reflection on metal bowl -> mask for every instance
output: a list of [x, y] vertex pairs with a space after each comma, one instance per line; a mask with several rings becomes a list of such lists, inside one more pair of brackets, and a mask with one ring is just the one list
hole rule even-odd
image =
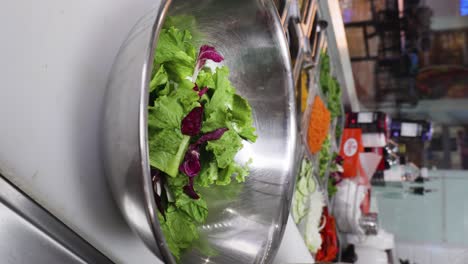
[[159, 225], [156, 207], [152, 192], [148, 155], [147, 126], [148, 85], [153, 62], [152, 58], [160, 28], [166, 15], [185, 14], [194, 16], [197, 20], [203, 43], [215, 46], [226, 57], [225, 64], [231, 68], [231, 81], [241, 95], [247, 98], [252, 106], [258, 137], [256, 144], [246, 144], [236, 158], [241, 162], [253, 158], [250, 175], [245, 184], [239, 186], [239, 193], [235, 198], [227, 199], [221, 189], [207, 192], [213, 197], [208, 199], [209, 215], [206, 224], [200, 227], [201, 237], [218, 253], [208, 258], [195, 249], [187, 251], [182, 257], [183, 263], [261, 263], [271, 261], [279, 245], [288, 214], [295, 172], [296, 122], [294, 92], [290, 61], [287, 45], [277, 12], [272, 2], [263, 0], [209, 0], [195, 1], [180, 0], [176, 1], [156, 1], [155, 8], [139, 21], [123, 44], [114, 64], [108, 86], [106, 97], [103, 140], [106, 171], [115, 199], [128, 223], [154, 253], [168, 263], [175, 263], [168, 249]]

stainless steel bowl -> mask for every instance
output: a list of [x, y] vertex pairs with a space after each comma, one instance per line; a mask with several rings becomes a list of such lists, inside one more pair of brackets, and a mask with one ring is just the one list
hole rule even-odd
[[156, 7], [143, 17], [132, 30], [122, 46], [112, 68], [106, 98], [103, 141], [106, 172], [117, 203], [128, 223], [154, 253], [168, 263], [173, 263], [174, 259], [168, 249], [159, 225], [155, 203], [152, 192], [148, 155], [147, 126], [148, 85], [152, 67], [153, 55], [160, 28], [167, 14], [183, 14], [195, 16], [204, 44], [214, 45], [225, 56], [225, 63], [231, 68], [231, 80], [239, 93], [247, 98], [252, 105], [258, 136], [257, 142], [253, 144], [245, 143], [243, 149], [236, 158], [241, 162], [252, 158], [251, 173], [245, 184], [239, 186], [239, 194], [233, 199], [228, 199], [223, 191], [209, 191], [209, 216], [206, 225], [200, 227], [201, 237], [218, 254], [208, 257], [194, 249], [187, 251], [181, 259], [185, 263], [266, 263], [272, 260], [278, 248], [288, 215], [296, 170], [295, 157], [297, 125], [295, 111], [294, 89], [288, 48], [277, 12], [272, 2], [268, 0], [176, 0], [174, 1], [156, 1]]

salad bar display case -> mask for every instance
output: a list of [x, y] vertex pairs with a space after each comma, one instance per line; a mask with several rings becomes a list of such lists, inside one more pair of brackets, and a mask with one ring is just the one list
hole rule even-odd
[[[283, 17], [284, 28], [288, 38], [293, 67], [293, 71], [296, 88], [296, 99], [298, 118], [301, 122], [299, 128], [300, 147], [298, 148], [300, 169], [296, 179], [296, 184], [291, 209], [292, 221], [300, 236], [296, 238], [296, 243], [304, 243], [308, 252], [318, 262], [340, 261], [339, 234], [334, 213], [332, 199], [337, 191], [337, 186], [343, 179], [342, 159], [340, 153], [342, 133], [345, 126], [345, 107], [358, 109], [359, 104], [353, 99], [349, 100], [355, 96], [353, 82], [342, 74], [343, 66], [349, 65], [349, 59], [346, 55], [347, 51], [338, 49], [336, 32], [343, 32], [339, 29], [342, 24], [339, 10], [331, 10], [335, 1], [287, 1], [286, 10], [279, 14]], [[345, 39], [340, 39], [341, 49], [346, 48], [346, 43]], [[280, 248], [280, 256], [284, 252]]]

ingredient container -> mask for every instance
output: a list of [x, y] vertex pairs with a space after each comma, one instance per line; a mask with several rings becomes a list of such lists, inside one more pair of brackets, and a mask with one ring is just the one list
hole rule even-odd
[[264, 0], [196, 0], [156, 1], [156, 7], [141, 18], [122, 45], [111, 72], [106, 97], [102, 139], [106, 172], [115, 200], [128, 223], [150, 249], [167, 264], [175, 262], [166, 244], [159, 225], [152, 187], [148, 155], [147, 126], [148, 85], [152, 70], [153, 57], [159, 31], [167, 15], [189, 15], [195, 17], [202, 44], [214, 45], [225, 58], [224, 62], [231, 70], [231, 81], [239, 93], [247, 99], [252, 107], [258, 138], [255, 144], [246, 143], [236, 158], [243, 163], [252, 158], [250, 175], [234, 199], [227, 199], [223, 191], [213, 191], [211, 201], [208, 201], [209, 216], [206, 225], [200, 226], [201, 238], [199, 245], [209, 247], [214, 253], [209, 256], [194, 248], [185, 252], [181, 259], [182, 263], [268, 263], [273, 259], [280, 243], [289, 212], [290, 203], [296, 170], [295, 157], [297, 129], [293, 80], [288, 48], [281, 23], [273, 2]]

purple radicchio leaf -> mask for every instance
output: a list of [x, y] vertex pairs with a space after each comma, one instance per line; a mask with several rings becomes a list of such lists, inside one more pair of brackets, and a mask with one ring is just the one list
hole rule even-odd
[[200, 132], [202, 124], [203, 111], [203, 107], [199, 106], [201, 107], [195, 107], [182, 121], [181, 126], [181, 130], [182, 134], [192, 136], [198, 135]]
[[198, 199], [200, 198], [194, 189], [193, 182], [195, 177], [199, 174], [201, 169], [200, 156], [199, 146], [207, 141], [216, 140], [222, 137], [222, 135], [229, 129], [225, 128], [221, 128], [205, 134], [200, 137], [195, 143], [190, 145], [185, 155], [184, 160], [179, 167], [180, 172], [188, 176], [189, 180], [188, 184], [184, 186], [183, 190], [190, 198], [194, 199]]
[[201, 89], [198, 93], [198, 94], [201, 98], [208, 90], [208, 87], [205, 87]]
[[205, 65], [206, 61], [207, 60], [211, 60], [218, 63], [223, 61], [224, 59], [222, 55], [213, 47], [208, 45], [204, 45], [200, 47], [200, 48], [197, 60], [197, 67], [198, 65], [200, 69], [201, 68]]
[[343, 179], [341, 173], [340, 173], [336, 171], [335, 172], [331, 172], [330, 174], [330, 178], [333, 180], [333, 184], [336, 185], [342, 181]]
[[189, 183], [186, 185], [185, 185], [183, 189], [185, 194], [186, 194], [191, 198], [196, 200], [200, 198], [199, 196], [194, 189], [194, 184], [193, 186], [194, 178], [195, 177], [189, 177]]
[[185, 155], [183, 163], [180, 165], [179, 170], [183, 173], [189, 177], [189, 183], [183, 187], [184, 192], [192, 199], [200, 199], [199, 195], [195, 192], [193, 184], [194, 180], [194, 177], [198, 175], [201, 169], [201, 164], [199, 158], [200, 154], [198, 145], [194, 144], [191, 144]]
[[208, 141], [217, 140], [221, 138], [224, 133], [229, 129], [227, 128], [220, 128], [210, 132], [209, 132], [203, 135], [197, 140], [196, 144], [199, 145], [204, 143]]
[[190, 145], [185, 155], [184, 160], [180, 166], [179, 165], [179, 170], [183, 173], [189, 177], [194, 177], [199, 174], [201, 169], [200, 156], [199, 145], [211, 140], [215, 140], [220, 139], [224, 132], [228, 130], [227, 128], [221, 128], [205, 134], [200, 137], [195, 143]]
[[208, 91], [208, 87], [205, 87], [200, 90], [197, 84], [196, 83], [193, 89], [194, 91], [198, 92], [199, 97], [201, 97]]
[[164, 178], [161, 174], [161, 172], [156, 168], [152, 167], [151, 166], [150, 171], [152, 177], [153, 191], [156, 204], [157, 207], [160, 212], [164, 218], [165, 219], [166, 219], [165, 210], [163, 203], [164, 197], [165, 197]]
[[342, 156], [338, 155], [337, 155], [335, 159], [335, 163], [336, 163], [340, 165], [342, 165], [344, 160], [344, 158]]
[[198, 73], [204, 66], [207, 60], [211, 60], [218, 63], [223, 61], [224, 57], [213, 47], [208, 45], [204, 45], [200, 47], [200, 48], [194, 73], [192, 79], [193, 80], [195, 81], [198, 75]]
[[185, 155], [184, 160], [180, 166], [179, 165], [179, 170], [190, 178], [195, 176], [198, 175], [201, 169], [200, 156], [199, 147], [195, 144], [191, 144]]

